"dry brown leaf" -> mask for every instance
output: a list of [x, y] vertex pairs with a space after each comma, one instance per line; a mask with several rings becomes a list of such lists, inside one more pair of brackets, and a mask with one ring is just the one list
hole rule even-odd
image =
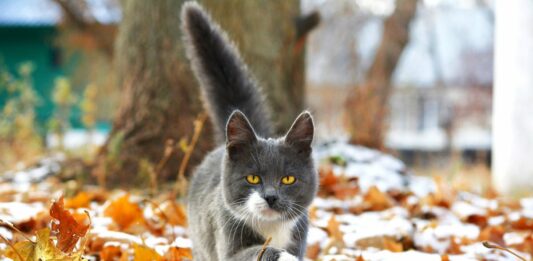
[[111, 261], [120, 259], [124, 253], [123, 252], [120, 246], [114, 245], [108, 245], [103, 247], [99, 254], [101, 260], [104, 261]]
[[333, 188], [337, 183], [338, 185], [338, 178], [333, 172], [332, 168], [330, 167], [322, 167], [320, 170], [320, 185], [321, 191], [325, 191], [330, 194], [333, 193]]
[[158, 209], [156, 209], [156, 213], [162, 218], [166, 220], [167, 220], [167, 222], [173, 225], [184, 226], [188, 225], [187, 224], [187, 219], [186, 212], [184, 208], [181, 204], [178, 203], [173, 201], [167, 200], [160, 205]]
[[189, 260], [192, 259], [192, 254], [191, 249], [187, 248], [170, 247], [166, 253], [165, 252], [164, 259], [166, 261], [181, 261], [185, 259]]
[[318, 258], [321, 249], [319, 244], [317, 243], [310, 245], [307, 248], [306, 253], [306, 257], [310, 259], [315, 260]]
[[533, 219], [522, 216], [519, 219], [511, 222], [511, 226], [513, 229], [522, 230], [533, 230]]
[[505, 233], [505, 229], [503, 226], [499, 225], [497, 226], [489, 226], [481, 230], [481, 231], [478, 238], [479, 241], [488, 241], [493, 242], [499, 245], [504, 245], [505, 243], [503, 237]]
[[58, 201], [55, 201], [52, 205], [50, 209], [50, 216], [57, 221], [52, 223], [52, 231], [56, 234], [57, 238], [57, 247], [62, 251], [66, 253], [70, 253], [74, 248], [76, 244], [80, 238], [84, 237], [88, 230], [90, 225], [85, 225], [81, 222], [76, 219], [69, 211], [64, 208], [64, 203], [62, 196]]
[[332, 215], [329, 221], [328, 220], [327, 230], [329, 234], [330, 238], [331, 238], [337, 241], [342, 241], [343, 243], [343, 234], [340, 230], [340, 223], [336, 220], [335, 215]]
[[481, 228], [485, 228], [488, 224], [488, 219], [486, 216], [482, 215], [472, 214], [473, 215], [469, 215], [465, 220], [468, 224], [469, 223], [479, 226]]
[[383, 240], [384, 249], [388, 250], [392, 252], [402, 252], [403, 250], [403, 246], [401, 242], [398, 242], [389, 237], [384, 237]]
[[393, 202], [391, 198], [386, 194], [381, 192], [376, 186], [372, 186], [364, 196], [364, 201], [367, 205], [367, 209], [369, 210], [378, 211], [384, 210], [390, 208], [393, 204]]
[[110, 217], [122, 230], [126, 229], [135, 223], [140, 222], [144, 222], [143, 212], [139, 205], [131, 202], [129, 199], [129, 194], [125, 194], [114, 200], [106, 207], [104, 211], [104, 215]]

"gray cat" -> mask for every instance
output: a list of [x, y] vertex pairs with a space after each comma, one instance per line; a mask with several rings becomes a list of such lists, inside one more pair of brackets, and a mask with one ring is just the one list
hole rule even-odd
[[[317, 189], [317, 174], [311, 156], [314, 127], [310, 112], [301, 113], [285, 136], [271, 139], [272, 129], [260, 90], [239, 55], [237, 50], [225, 34], [196, 2], [186, 2], [182, 9], [182, 22], [187, 54], [201, 87], [204, 99], [220, 142], [224, 143], [206, 156], [193, 175], [188, 196], [189, 233], [193, 243], [193, 255], [196, 260], [239, 260], [256, 261], [260, 255], [261, 260], [304, 260], [308, 225], [307, 208], [313, 199]], [[260, 251], [267, 238], [272, 239], [265, 251]]]

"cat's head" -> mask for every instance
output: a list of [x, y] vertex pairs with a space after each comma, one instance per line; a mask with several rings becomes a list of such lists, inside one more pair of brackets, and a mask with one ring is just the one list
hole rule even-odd
[[227, 122], [226, 131], [226, 156], [224, 162], [223, 187], [224, 191], [224, 199], [227, 206], [234, 214], [242, 219], [275, 221], [293, 219], [306, 212], [306, 208], [311, 202], [315, 195], [317, 188], [317, 173], [313, 164], [311, 144], [313, 140], [314, 126], [312, 116], [308, 111], [299, 115], [285, 136], [275, 139], [258, 137], [244, 114], [239, 111], [234, 111]]

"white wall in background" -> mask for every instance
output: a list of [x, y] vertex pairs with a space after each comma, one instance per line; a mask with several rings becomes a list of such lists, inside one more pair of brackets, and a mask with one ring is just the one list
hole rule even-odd
[[496, 189], [505, 194], [510, 195], [533, 191], [533, 0], [509, 0], [507, 1], [496, 1], [495, 52], [495, 77], [493, 121], [493, 181]]

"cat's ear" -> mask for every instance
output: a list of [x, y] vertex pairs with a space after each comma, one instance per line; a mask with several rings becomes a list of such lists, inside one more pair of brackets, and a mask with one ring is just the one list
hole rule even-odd
[[311, 153], [311, 145], [313, 140], [314, 132], [314, 126], [313, 119], [311, 115], [307, 110], [299, 115], [292, 125], [285, 137], [285, 143], [296, 148], [300, 152], [307, 153]]
[[244, 114], [240, 110], [235, 110], [230, 116], [227, 123], [226, 128], [226, 146], [229, 157], [233, 159], [240, 153], [246, 150], [249, 146], [257, 141], [257, 138], [252, 126]]

